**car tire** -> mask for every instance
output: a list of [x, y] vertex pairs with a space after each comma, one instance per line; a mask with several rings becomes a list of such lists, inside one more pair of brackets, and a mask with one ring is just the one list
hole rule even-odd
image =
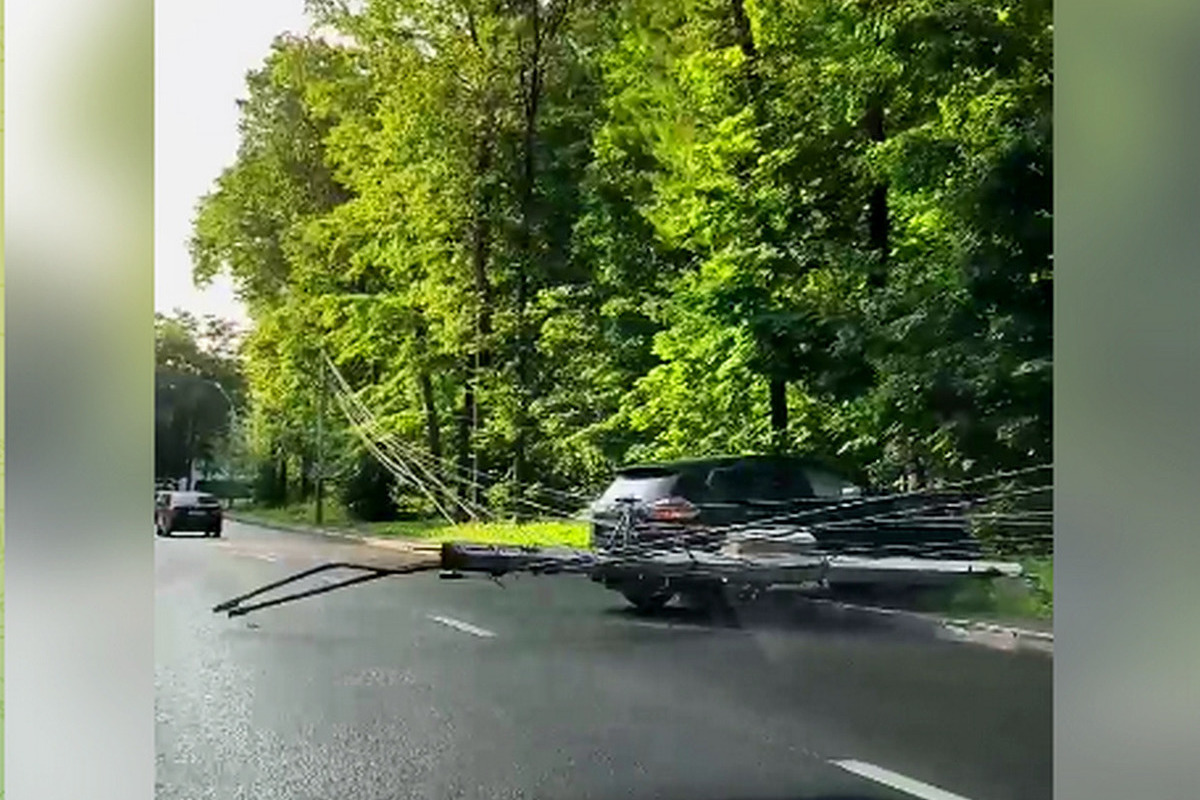
[[675, 592], [660, 586], [646, 586], [639, 584], [632, 584], [622, 587], [619, 591], [634, 608], [637, 613], [647, 615], [659, 612], [674, 598]]

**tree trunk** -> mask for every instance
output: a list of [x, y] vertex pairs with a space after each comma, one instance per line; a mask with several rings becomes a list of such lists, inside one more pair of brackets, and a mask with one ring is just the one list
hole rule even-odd
[[491, 244], [490, 194], [485, 187], [488, 174], [492, 167], [492, 150], [493, 146], [492, 115], [490, 108], [485, 112], [485, 130], [480, 134], [476, 163], [476, 176], [478, 181], [476, 214], [472, 230], [472, 260], [474, 287], [479, 305], [476, 322], [476, 339], [468, 368], [459, 427], [459, 469], [470, 477], [471, 483], [463, 485], [462, 496], [476, 505], [482, 504], [482, 497], [479, 459], [474, 443], [480, 427], [482, 416], [479, 405], [478, 387], [484, 373], [491, 365], [490, 340], [492, 332], [492, 300], [488, 269], [488, 263]]
[[470, 483], [461, 483], [459, 494], [461, 499], [475, 503], [479, 502], [477, 459], [472, 449], [472, 435], [476, 419], [476, 401], [472, 374], [468, 374], [464, 389], [462, 405], [458, 421], [457, 461], [460, 474], [470, 478]]
[[[734, 34], [741, 51], [746, 60], [746, 79], [750, 105], [756, 125], [762, 130], [768, 115], [761, 100], [761, 79], [756, 45], [753, 38], [753, 33], [743, 0], [731, 0], [730, 9], [734, 27]], [[787, 380], [779, 375], [768, 375], [771, 435], [771, 449], [778, 454], [787, 450], [788, 409], [786, 399]], [[768, 240], [771, 232], [760, 228], [757, 233], [761, 240]], [[779, 344], [772, 341], [767, 347], [778, 351]], [[746, 168], [750, 169], [754, 161], [751, 157], [746, 163]]]
[[432, 457], [434, 474], [441, 472], [439, 463], [442, 455], [441, 440], [441, 426], [429, 364], [428, 329], [424, 317], [418, 317], [414, 333], [418, 350], [418, 368], [416, 377], [425, 419], [426, 435], [426, 446]]
[[430, 355], [428, 343], [428, 333], [427, 324], [423, 317], [418, 317], [415, 332], [419, 358], [417, 380], [425, 416], [427, 443], [427, 448], [437, 461], [441, 459], [441, 439], [440, 422], [429, 364]]
[[528, 81], [523, 97], [524, 105], [523, 156], [521, 191], [520, 253], [516, 292], [516, 315], [517, 319], [516, 348], [517, 411], [516, 415], [513, 470], [517, 502], [515, 512], [518, 519], [523, 515], [522, 499], [527, 480], [527, 453], [530, 393], [528, 370], [529, 366], [529, 346], [526, 316], [530, 272], [533, 266], [532, 233], [535, 197], [536, 166], [534, 149], [537, 136], [537, 120], [542, 88], [542, 51], [540, 2], [530, 3], [532, 30], [531, 54], [527, 70], [522, 70]]
[[757, 67], [755, 63], [757, 59], [757, 53], [749, 20], [745, 10], [744, 0], [731, 0], [731, 11], [739, 47], [744, 55], [751, 64], [751, 73], [755, 82], [757, 79]]
[[[879, 182], [872, 187], [868, 200], [868, 244], [870, 249], [876, 253], [879, 267], [870, 276], [870, 284], [879, 289], [886, 281], [886, 275], [890, 246], [890, 220], [888, 202], [888, 187], [886, 182]], [[867, 135], [872, 143], [882, 143], [885, 139], [883, 99], [877, 96], [868, 105], [864, 121], [864, 125]]]
[[279, 455], [277, 477], [277, 481], [278, 496], [285, 505], [287, 503], [289, 490], [288, 469], [288, 459], [285, 453]]
[[780, 453], [785, 452], [787, 448], [788, 410], [786, 399], [787, 382], [781, 378], [772, 378], [769, 385], [770, 397], [770, 409], [772, 436], [772, 446], [775, 452]]
[[[426, 445], [433, 458], [432, 470], [438, 475], [442, 472], [440, 462], [442, 454], [441, 443], [440, 417], [438, 413], [432, 380], [428, 370], [422, 369], [418, 375], [418, 383], [424, 409], [426, 428]], [[431, 488], [435, 495], [442, 495], [443, 491], [436, 486]], [[445, 495], [450, 493], [454, 490], [448, 487], [444, 491]], [[451, 509], [455, 508], [453, 503], [448, 503]], [[449, 502], [450, 496], [443, 499]]]
[[312, 459], [306, 454], [302, 454], [300, 460], [299, 493], [301, 502], [306, 502], [312, 495], [312, 486], [311, 482], [312, 470]]
[[185, 439], [185, 489], [189, 491], [194, 489], [193, 471], [194, 463], [194, 456], [197, 445], [195, 431], [195, 408], [193, 407], [188, 414], [187, 431]]
[[436, 459], [440, 460], [441, 454], [440, 422], [436, 404], [431, 376], [426, 370], [422, 370], [418, 378], [425, 414], [427, 438], [427, 446], [430, 452]]

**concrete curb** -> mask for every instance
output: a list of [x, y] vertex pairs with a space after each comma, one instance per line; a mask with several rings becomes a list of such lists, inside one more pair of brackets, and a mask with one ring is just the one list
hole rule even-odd
[[354, 541], [373, 546], [406, 552], [441, 552], [440, 542], [431, 542], [423, 540], [397, 537], [377, 537], [353, 531], [331, 528], [322, 528], [294, 523], [285, 523], [227, 512], [226, 517], [234, 521], [280, 531], [303, 533], [348, 541]]
[[859, 605], [825, 599], [809, 598], [804, 601], [814, 607], [841, 617], [869, 623], [880, 624], [914, 635], [932, 637], [940, 640], [962, 642], [1009, 652], [1034, 652], [1053, 657], [1054, 634], [975, 620], [945, 618], [903, 610]]
[[954, 638], [1003, 650], [1016, 651], [1033, 651], [1052, 656], [1054, 648], [1054, 634], [1045, 632], [970, 620], [947, 620], [939, 620], [944, 635], [948, 638]]

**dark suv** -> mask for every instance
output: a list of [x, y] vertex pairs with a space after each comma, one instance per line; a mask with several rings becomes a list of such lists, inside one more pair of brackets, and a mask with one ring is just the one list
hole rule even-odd
[[[918, 555], [924, 558], [979, 558], [980, 551], [961, 515], [937, 510], [937, 505], [953, 507], [955, 498], [939, 498], [927, 493], [919, 497], [870, 493], [813, 459], [778, 456], [745, 456], [712, 458], [633, 466], [618, 471], [612, 484], [590, 507], [592, 548], [601, 552], [623, 546], [625, 532], [619, 524], [625, 506], [632, 517], [630, 544], [642, 546], [683, 541], [693, 550], [722, 547], [728, 526], [769, 526], [772, 535], [806, 533], [813, 537], [812, 549], [829, 555], [845, 554], [867, 556]], [[622, 592], [637, 606], [651, 608], [661, 603], [661, 592], [645, 597], [625, 585], [625, 578], [615, 574], [601, 579]]]
[[177, 531], [198, 531], [212, 537], [221, 537], [223, 516], [219, 500], [214, 495], [201, 492], [169, 491], [156, 494], [155, 525], [156, 534], [160, 536], [168, 536]]
[[612, 484], [591, 507], [593, 547], [604, 548], [620, 517], [621, 499], [631, 500], [637, 512], [636, 536], [640, 542], [711, 529], [718, 532], [722, 526], [772, 519], [828, 506], [861, 495], [861, 488], [814, 461], [793, 457], [747, 456], [702, 459], [626, 467], [618, 471]]

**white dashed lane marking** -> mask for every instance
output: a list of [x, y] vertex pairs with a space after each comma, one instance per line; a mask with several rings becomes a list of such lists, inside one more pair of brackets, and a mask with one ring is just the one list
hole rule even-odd
[[490, 631], [453, 618], [435, 615], [429, 615], [428, 619], [451, 628], [483, 638], [490, 638], [495, 636], [496, 634]]
[[961, 796], [903, 775], [862, 761], [850, 760], [834, 760], [832, 763], [852, 773], [924, 800], [968, 800]]

